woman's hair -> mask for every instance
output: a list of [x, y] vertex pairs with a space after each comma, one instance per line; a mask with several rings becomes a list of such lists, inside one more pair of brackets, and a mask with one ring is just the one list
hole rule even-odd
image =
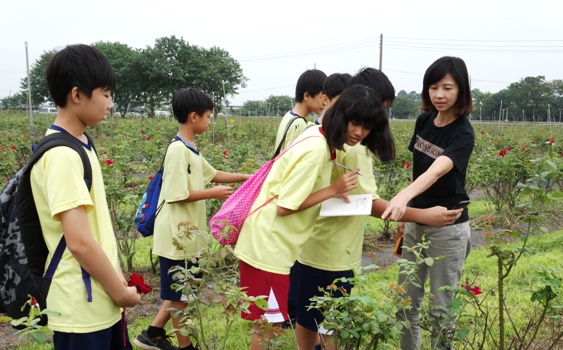
[[394, 156], [394, 141], [390, 130], [389, 123], [382, 100], [375, 90], [363, 85], [354, 85], [344, 90], [343, 92], [333, 105], [327, 111], [323, 118], [322, 127], [325, 133], [328, 145], [334, 149], [343, 150], [343, 146], [346, 140], [348, 127], [349, 122], [354, 122], [370, 129], [370, 133], [362, 140], [361, 144], [365, 146], [383, 161], [393, 160]]
[[437, 83], [447, 75], [450, 74], [458, 86], [458, 95], [457, 100], [453, 108], [455, 113], [456, 117], [469, 115], [472, 111], [473, 105], [467, 68], [464, 61], [461, 58], [446, 56], [435, 61], [426, 71], [423, 80], [423, 87], [421, 96], [422, 100], [422, 104], [421, 109], [425, 111], [436, 111], [429, 95], [429, 90], [430, 86]]

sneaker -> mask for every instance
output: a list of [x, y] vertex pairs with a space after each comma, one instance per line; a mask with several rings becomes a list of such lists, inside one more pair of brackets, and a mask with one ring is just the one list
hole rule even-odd
[[170, 341], [168, 336], [149, 337], [146, 330], [143, 330], [137, 338], [132, 341], [134, 345], [141, 349], [148, 350], [179, 350], [179, 348], [173, 345]]

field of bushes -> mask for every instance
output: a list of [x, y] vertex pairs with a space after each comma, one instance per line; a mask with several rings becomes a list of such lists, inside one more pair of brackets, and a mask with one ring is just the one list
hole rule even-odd
[[[460, 332], [456, 333], [459, 348], [478, 349], [556, 349], [562, 347], [563, 329], [560, 292], [563, 277], [560, 250], [563, 230], [561, 218], [563, 182], [563, 124], [474, 123], [476, 142], [467, 177], [467, 192], [480, 194], [470, 207], [470, 215], [473, 229], [482, 231], [487, 239], [485, 246], [472, 252], [466, 264], [464, 275], [468, 288], [459, 289], [459, 304], [455, 304]], [[120, 249], [124, 271], [144, 273], [149, 281], [159, 285], [153, 270], [155, 262], [150, 253], [150, 238], [143, 238], [136, 233], [133, 220], [135, 211], [149, 179], [160, 166], [165, 148], [178, 129], [176, 120], [166, 117], [146, 117], [124, 118], [112, 116], [100, 126], [87, 130], [95, 141], [105, 180], [108, 203]], [[209, 259], [213, 277], [202, 289], [213, 290], [214, 302], [199, 302], [185, 310], [192, 320], [185, 328], [209, 349], [248, 349], [248, 323], [240, 320], [238, 313], [242, 297], [226, 287], [218, 287], [218, 278], [236, 283], [235, 260], [228, 250], [220, 249], [210, 242], [218, 254]], [[197, 146], [212, 166], [224, 171], [252, 173], [271, 157], [279, 118], [267, 117], [219, 117], [206, 133], [196, 138]], [[357, 286], [349, 302], [368, 302], [370, 313], [351, 308], [361, 320], [354, 319], [360, 329], [350, 330], [343, 322], [334, 328], [344, 344], [358, 344], [367, 350], [376, 338], [382, 348], [397, 348], [397, 333], [401, 326], [392, 321], [400, 291], [395, 284], [399, 262], [385, 269], [375, 269], [374, 273], [358, 270]], [[29, 159], [32, 144], [38, 141], [53, 120], [53, 116], [34, 116], [32, 125], [25, 114], [0, 112], [0, 187]], [[409, 182], [412, 158], [407, 148], [415, 121], [391, 121], [396, 149], [396, 160], [385, 164], [376, 160], [374, 169], [381, 197], [389, 199]], [[158, 291], [144, 297], [146, 305], [130, 312], [130, 335], [135, 336], [149, 324], [158, 307]], [[377, 219], [369, 219], [365, 235], [388, 241], [393, 235], [393, 227]], [[289, 330], [272, 344], [277, 349], [295, 349], [293, 335]], [[220, 206], [220, 202], [212, 200], [207, 203], [209, 216]], [[48, 349], [47, 345], [23, 345], [20, 349]], [[355, 300], [353, 296], [365, 296], [362, 301]], [[229, 305], [238, 311], [229, 313]], [[475, 286], [481, 293], [471, 293]], [[225, 316], [230, 323], [222, 323]]]

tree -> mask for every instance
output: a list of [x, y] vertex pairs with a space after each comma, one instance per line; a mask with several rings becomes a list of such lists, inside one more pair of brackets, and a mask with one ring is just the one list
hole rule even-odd
[[[48, 61], [53, 57], [56, 52], [54, 49], [49, 51], [44, 51], [42, 55], [32, 64], [30, 71], [30, 84], [32, 105], [37, 106], [50, 100], [50, 95], [48, 89], [46, 78], [46, 69]], [[20, 88], [25, 91], [27, 91], [27, 76], [20, 80]]]
[[488, 92], [482, 92], [478, 89], [472, 89], [471, 92], [473, 100], [473, 114], [480, 118], [481, 121], [483, 118], [483, 111], [484, 113], [483, 105], [486, 105], [490, 99], [492, 95], [492, 93]]
[[187, 41], [172, 36], [157, 39], [153, 47], [148, 47], [140, 52], [140, 58], [136, 65], [135, 71], [141, 75], [138, 98], [149, 108], [149, 115], [154, 115], [155, 107], [169, 102], [173, 92], [182, 87], [196, 87], [211, 95], [217, 108], [221, 107], [223, 99], [228, 95], [235, 95], [239, 87], [245, 87], [246, 78], [243, 74], [239, 63], [235, 60], [224, 50], [214, 47], [209, 50], [195, 46], [190, 46]]
[[192, 57], [193, 51], [184, 40], [172, 36], [157, 39], [154, 46], [145, 48], [139, 52], [139, 59], [134, 64], [134, 69], [138, 74], [136, 84], [137, 94], [136, 98], [148, 109], [149, 116], [154, 116], [157, 108], [164, 104], [169, 104], [173, 92], [182, 87], [192, 86], [187, 79], [188, 74], [198, 65]]
[[267, 111], [268, 107], [267, 103], [265, 101], [257, 100], [248, 100], [244, 102], [241, 112], [242, 115], [253, 116], [258, 116], [265, 115]]
[[229, 104], [226, 96], [232, 96], [237, 94], [239, 87], [244, 88], [248, 79], [244, 76], [239, 63], [234, 59], [224, 50], [213, 46], [210, 50], [200, 49], [203, 59], [207, 64], [208, 71], [200, 72], [202, 89], [207, 92], [213, 94], [214, 98], [214, 103], [217, 109], [221, 108], [223, 104], [226, 108]]
[[27, 110], [27, 102], [28, 104], [27, 92], [23, 91], [19, 91], [16, 94], [3, 98], [0, 102], [2, 109], [13, 110]]
[[138, 86], [137, 81], [137, 72], [135, 71], [136, 63], [139, 58], [139, 52], [129, 47], [128, 45], [117, 42], [113, 43], [107, 42], [97, 42], [93, 44], [107, 58], [115, 72], [116, 80], [116, 86], [113, 95], [115, 106], [123, 118], [137, 94], [136, 90]]
[[399, 118], [405, 118], [416, 117], [419, 108], [420, 100], [419, 94], [414, 91], [410, 91], [412, 92], [407, 94], [406, 90], [401, 90], [397, 95], [391, 107], [392, 109], [392, 116]]
[[277, 95], [279, 96], [270, 95], [265, 101], [270, 115], [280, 116], [284, 116], [288, 110], [292, 109], [292, 97], [287, 95]]
[[[524, 115], [532, 115], [532, 120], [536, 120], [536, 113], [540, 112], [540, 115], [547, 115], [547, 113], [549, 98], [553, 93], [553, 89], [551, 85], [545, 82], [545, 76], [538, 76], [536, 77], [527, 77], [520, 80], [519, 82], [510, 84], [506, 91], [507, 91], [507, 103], [503, 104], [503, 108], [507, 107], [512, 108], [516, 111], [524, 111]], [[538, 120], [547, 119], [542, 117], [541, 116]]]

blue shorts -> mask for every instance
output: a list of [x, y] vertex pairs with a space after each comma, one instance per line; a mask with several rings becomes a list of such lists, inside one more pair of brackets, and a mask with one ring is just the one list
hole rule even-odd
[[[177, 291], [172, 288], [172, 284], [178, 282], [173, 279], [174, 272], [170, 272], [170, 269], [178, 266], [186, 267], [187, 270], [193, 266], [197, 266], [197, 263], [195, 264], [188, 260], [187, 266], [185, 266], [186, 260], [173, 260], [163, 257], [159, 257], [160, 267], [160, 290], [161, 288], [160, 296], [162, 300], [177, 301], [187, 301], [187, 297], [181, 293], [183, 291]], [[201, 278], [201, 274], [194, 276], [197, 278]]]
[[102, 349], [115, 350], [133, 350], [129, 339], [125, 317], [122, 313], [122, 319], [110, 328], [104, 330], [88, 333], [67, 333], [54, 331], [53, 339], [54, 349], [59, 350], [74, 350], [78, 349], [85, 350], [98, 350]]
[[[353, 270], [337, 271], [328, 271], [318, 269], [296, 262], [294, 266], [297, 283], [297, 292], [292, 295], [297, 295], [297, 323], [305, 328], [315, 332], [318, 332], [318, 324], [325, 320], [321, 311], [315, 308], [308, 310], [309, 305], [312, 303], [310, 299], [315, 296], [323, 296], [324, 294], [319, 291], [319, 287], [326, 289], [326, 287], [333, 284], [335, 279], [345, 277], [354, 277]], [[349, 294], [351, 290], [351, 284], [347, 282], [346, 283], [338, 282], [336, 285], [345, 289]], [[342, 292], [338, 289], [332, 292], [334, 297], [342, 297]], [[289, 288], [293, 288], [292, 284]]]

